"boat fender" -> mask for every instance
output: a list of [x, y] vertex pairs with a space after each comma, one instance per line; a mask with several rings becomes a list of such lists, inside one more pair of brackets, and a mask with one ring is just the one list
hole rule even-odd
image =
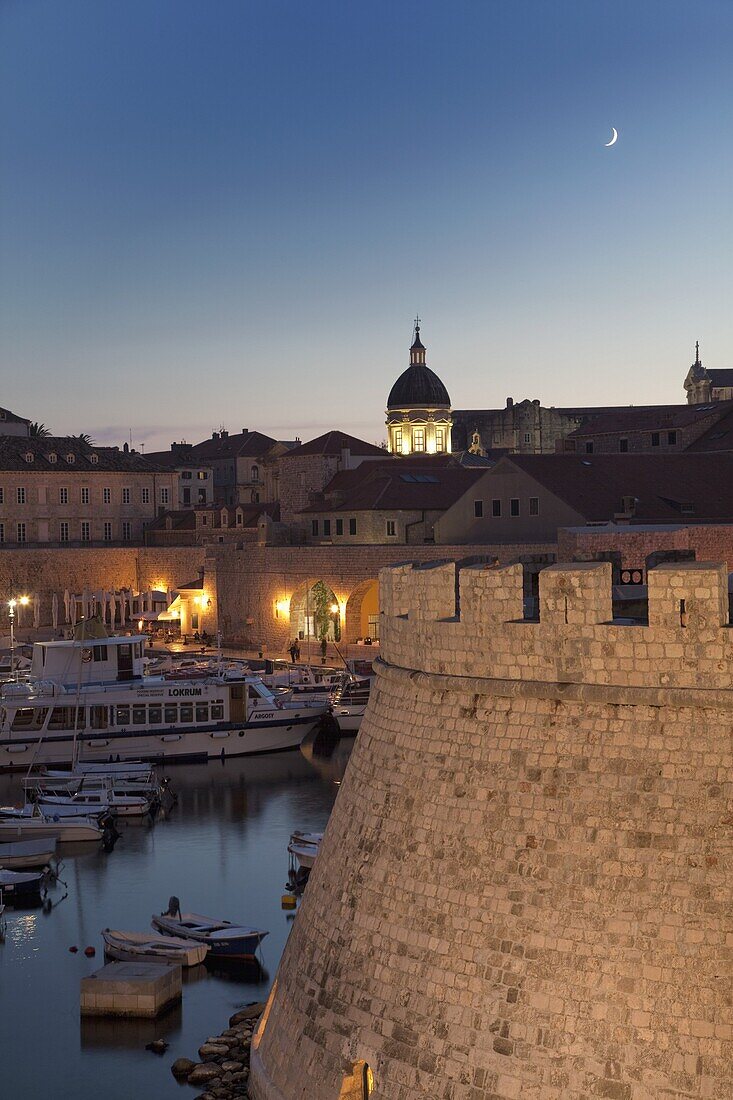
[[296, 908], [297, 902], [296, 896], [292, 894], [284, 894], [281, 898], [281, 906], [283, 910], [291, 910]]
[[70, 946], [68, 950], [69, 950], [70, 953], [77, 953], [78, 951], [78, 947], [76, 946]]
[[87, 946], [84, 950], [85, 956], [90, 958], [96, 956], [96, 949], [92, 946]]

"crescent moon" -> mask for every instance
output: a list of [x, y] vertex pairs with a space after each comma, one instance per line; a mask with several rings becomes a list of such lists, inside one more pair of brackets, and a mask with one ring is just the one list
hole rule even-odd
[[612, 127], [612, 137], [611, 142], [605, 143], [605, 147], [609, 147], [613, 146], [616, 142], [618, 138], [618, 133], [615, 127]]

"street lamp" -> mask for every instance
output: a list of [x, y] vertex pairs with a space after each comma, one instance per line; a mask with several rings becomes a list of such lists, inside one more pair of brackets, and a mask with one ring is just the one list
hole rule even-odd
[[15, 639], [14, 628], [16, 608], [18, 605], [25, 606], [29, 603], [29, 597], [22, 595], [19, 599], [11, 598], [8, 603], [10, 626], [10, 653], [11, 675], [14, 682], [17, 680], [17, 670], [15, 666], [14, 652], [15, 646]]

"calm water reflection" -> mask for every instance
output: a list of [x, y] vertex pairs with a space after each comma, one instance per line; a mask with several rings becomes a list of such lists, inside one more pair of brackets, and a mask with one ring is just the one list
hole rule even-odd
[[[227, 1025], [229, 1015], [247, 1002], [266, 998], [292, 922], [279, 906], [287, 876], [287, 841], [292, 829], [322, 830], [328, 818], [353, 741], [345, 740], [329, 760], [309, 760], [300, 753], [167, 768], [179, 802], [169, 817], [153, 825], [122, 822], [121, 838], [109, 856], [95, 845], [62, 846], [61, 882], [52, 890], [53, 911], [7, 909], [7, 936], [0, 948], [0, 1096], [45, 1100], [123, 1100], [183, 1096], [168, 1068], [176, 1057], [194, 1057], [201, 1042]], [[177, 894], [186, 909], [252, 924], [270, 930], [262, 949], [264, 973], [211, 973], [205, 966], [184, 972], [183, 1005], [157, 1021], [81, 1020], [79, 1014], [79, 979], [103, 964], [101, 928], [148, 929], [151, 915], [164, 909], [171, 894]], [[19, 776], [0, 776], [0, 805], [20, 799]], [[163, 1058], [145, 1051], [145, 1043], [162, 1036], [171, 1044]], [[87, 944], [97, 948], [97, 957], [88, 960], [82, 953]], [[184, 1096], [195, 1093], [185, 1085]]]

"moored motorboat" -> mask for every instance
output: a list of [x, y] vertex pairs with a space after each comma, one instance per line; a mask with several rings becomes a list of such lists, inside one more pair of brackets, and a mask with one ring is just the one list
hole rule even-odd
[[259, 929], [236, 925], [231, 922], [193, 913], [183, 913], [173, 917], [169, 912], [152, 917], [153, 927], [168, 935], [192, 940], [208, 945], [211, 957], [225, 957], [229, 959], [249, 960], [255, 958], [256, 952], [261, 942], [268, 933]]
[[177, 963], [185, 967], [195, 966], [203, 962], [210, 950], [207, 944], [163, 934], [104, 929], [102, 935], [105, 946], [105, 955], [116, 960], [125, 961], [134, 961], [144, 958], [163, 960]]
[[307, 832], [295, 831], [291, 835], [287, 850], [300, 867], [309, 871], [313, 866], [323, 838], [323, 833], [317, 832]]
[[45, 877], [42, 872], [20, 872], [8, 870], [0, 870], [0, 890], [6, 903], [14, 904], [20, 902], [36, 901], [40, 899], [41, 892]]
[[31, 816], [20, 813], [0, 816], [0, 841], [21, 841], [41, 838], [46, 839], [53, 838], [62, 842], [75, 841], [91, 842], [104, 840], [106, 832], [94, 816], [78, 817], [57, 818], [47, 817], [40, 813]]
[[56, 838], [42, 838], [40, 839], [23, 841], [12, 843], [0, 842], [0, 869], [13, 870], [25, 870], [46, 867], [56, 853]]
[[362, 678], [348, 678], [337, 688], [333, 695], [333, 713], [341, 731], [346, 734], [357, 733], [359, 729], [368, 704], [372, 681], [370, 677]]
[[66, 814], [71, 810], [75, 810], [77, 814], [89, 814], [110, 813], [122, 816], [141, 817], [152, 812], [156, 804], [154, 798], [143, 795], [122, 795], [112, 789], [82, 790], [65, 795], [45, 792], [41, 789], [35, 792], [35, 800], [44, 813], [51, 815], [58, 813]]

